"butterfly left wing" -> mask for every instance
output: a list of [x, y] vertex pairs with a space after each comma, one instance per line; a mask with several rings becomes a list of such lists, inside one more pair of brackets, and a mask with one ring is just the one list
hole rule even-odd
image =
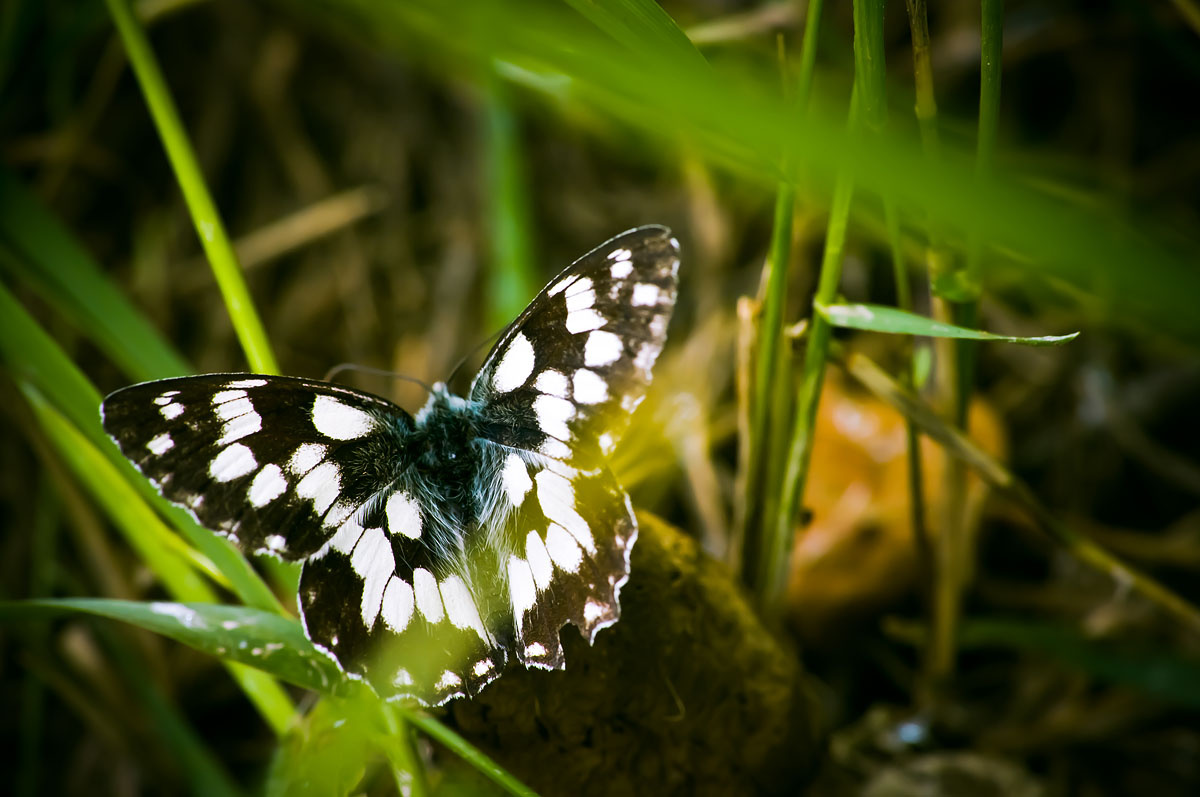
[[564, 667], [559, 631], [566, 622], [576, 625], [588, 640], [619, 617], [619, 590], [629, 576], [629, 556], [638, 528], [627, 497], [605, 463], [651, 380], [653, 366], [663, 346], [676, 295], [680, 248], [668, 229], [650, 225], [621, 234], [580, 258], [551, 281], [501, 337], [472, 384], [469, 398], [480, 406], [481, 436], [506, 450], [501, 476], [504, 499], [513, 510], [497, 533], [504, 537], [508, 558], [503, 562], [516, 635], [514, 654], [525, 666]]
[[446, 557], [445, 545], [423, 532], [431, 524], [409, 478], [414, 421], [403, 409], [379, 397], [326, 383], [293, 378], [244, 374], [220, 374], [147, 382], [114, 392], [101, 404], [103, 426], [122, 451], [167, 499], [188, 509], [202, 525], [234, 540], [245, 550], [305, 561], [300, 583], [300, 614], [309, 638], [348, 672], [367, 679], [384, 695], [409, 697], [433, 706], [460, 694], [474, 694], [502, 671], [507, 656], [480, 619], [469, 588]]

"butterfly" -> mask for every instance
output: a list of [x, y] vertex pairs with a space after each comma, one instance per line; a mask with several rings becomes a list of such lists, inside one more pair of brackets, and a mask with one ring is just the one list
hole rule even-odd
[[307, 638], [352, 677], [368, 681], [382, 696], [433, 705], [480, 693], [514, 659], [528, 668], [564, 669], [560, 630], [570, 622], [592, 643], [598, 631], [616, 622], [638, 528], [629, 500], [606, 461], [645, 394], [676, 300], [679, 244], [666, 227], [647, 226], [624, 232], [580, 258], [556, 276], [502, 334], [462, 398], [439, 382], [415, 417], [384, 398], [330, 383], [284, 376], [216, 374], [153, 381], [116, 390], [102, 401], [104, 430], [165, 498], [188, 509], [200, 523], [250, 552], [303, 561], [297, 602]]

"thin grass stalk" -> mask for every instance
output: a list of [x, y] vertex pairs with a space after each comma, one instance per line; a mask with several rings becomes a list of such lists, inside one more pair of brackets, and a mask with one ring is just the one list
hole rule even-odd
[[[755, 588], [769, 606], [781, 597], [786, 584], [786, 566], [792, 543], [793, 522], [797, 516], [810, 464], [817, 409], [832, 332], [830, 323], [814, 309], [806, 347], [800, 388], [792, 424], [791, 435], [778, 508], [773, 519], [774, 524], [755, 581]], [[814, 300], [814, 307], [835, 301], [841, 274], [842, 256], [850, 206], [853, 195], [853, 178], [844, 174], [836, 183], [830, 213], [818, 287]], [[855, 103], [852, 98], [851, 116], [853, 120]]]
[[[924, 481], [918, 428], [911, 419], [905, 418], [906, 442], [906, 456], [908, 471], [909, 514], [914, 546], [917, 552], [919, 565], [922, 571], [921, 584], [926, 585], [930, 583], [933, 575], [933, 550], [925, 519]], [[897, 306], [902, 310], [911, 312], [913, 308], [910, 277], [903, 249], [898, 213], [893, 202], [885, 197], [883, 201], [885, 224], [890, 247], [897, 295]], [[912, 389], [916, 383], [918, 367], [914, 342], [911, 338], [905, 341], [909, 366], [908, 370], [902, 374], [901, 383]]]
[[423, 712], [398, 709], [404, 718], [415, 727], [453, 752], [505, 791], [517, 797], [536, 797], [536, 793], [492, 759], [453, 730]]
[[[778, 507], [772, 520], [773, 526], [758, 573], [757, 592], [766, 597], [765, 603], [773, 607], [781, 602], [786, 586], [786, 569], [792, 545], [793, 525], [799, 513], [811, 460], [817, 413], [832, 332], [831, 324], [816, 309], [835, 302], [841, 279], [842, 258], [850, 207], [854, 190], [854, 177], [844, 171], [836, 179], [817, 289], [813, 299], [812, 325], [809, 331], [798, 397], [796, 402]], [[851, 136], [858, 132], [860, 111], [866, 128], [879, 131], [884, 117], [883, 88], [884, 83], [883, 0], [854, 0], [854, 24], [855, 81], [850, 103], [849, 126]]]
[[[772, 430], [772, 440], [786, 439], [790, 386], [790, 356], [783, 345], [783, 315], [786, 309], [788, 271], [791, 259], [795, 197], [794, 175], [791, 170], [792, 159], [785, 154], [782, 165], [783, 178], [777, 190], [771, 242], [766, 266], [764, 304], [757, 337], [757, 358], [754, 370], [754, 384], [749, 406], [750, 443], [746, 460], [745, 509], [735, 545], [742, 550], [743, 580], [762, 598], [766, 597], [764, 568], [770, 534], [770, 519], [778, 512], [779, 481], [783, 468], [779, 445], [768, 445], [767, 431]], [[808, 6], [800, 59], [800, 66], [793, 101], [797, 115], [804, 116], [811, 92], [822, 3], [816, 0]], [[785, 62], [781, 44], [780, 61], [782, 71]]]
[[194, 224], [225, 302], [231, 321], [252, 370], [259, 373], [278, 374], [278, 366], [241, 271], [234, 249], [205, 182], [195, 154], [147, 38], [126, 0], [105, 0], [124, 46], [183, 194]]
[[388, 736], [382, 743], [390, 764], [397, 793], [406, 797], [425, 797], [429, 792], [429, 786], [426, 779], [422, 761], [414, 747], [414, 734], [410, 723], [393, 705], [384, 701], [377, 701]]

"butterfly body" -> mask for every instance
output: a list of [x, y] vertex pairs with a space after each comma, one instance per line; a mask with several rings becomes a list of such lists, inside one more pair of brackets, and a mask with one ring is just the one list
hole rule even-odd
[[433, 705], [481, 690], [514, 658], [527, 667], [562, 668], [565, 664], [558, 630], [574, 623], [590, 642], [600, 629], [615, 622], [638, 527], [627, 497], [607, 467], [607, 455], [645, 391], [674, 303], [679, 248], [665, 227], [643, 227], [618, 236], [577, 261], [555, 278], [503, 334], [463, 398], [439, 383], [416, 416], [378, 396], [308, 379], [221, 373], [143, 383], [113, 393], [101, 405], [105, 428], [127, 456], [167, 498], [188, 508], [200, 523], [234, 540], [246, 550], [303, 561], [298, 604], [308, 638], [354, 676], [367, 679], [380, 693]]

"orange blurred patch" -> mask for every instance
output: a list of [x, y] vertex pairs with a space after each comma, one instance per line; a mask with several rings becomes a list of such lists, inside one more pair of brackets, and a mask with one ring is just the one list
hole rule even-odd
[[[869, 394], [849, 390], [840, 371], [828, 370], [818, 414], [812, 462], [805, 500], [812, 519], [808, 526], [797, 531], [790, 567], [787, 601], [790, 619], [807, 643], [819, 645], [835, 641], [845, 629], [876, 614], [911, 592], [918, 576], [919, 562], [910, 518], [905, 426], [902, 415]], [[922, 436], [920, 441], [926, 509], [925, 520], [930, 537], [937, 537], [940, 522], [939, 499], [946, 459], [941, 447]], [[968, 414], [971, 437], [993, 456], [1003, 457], [1004, 432], [997, 414], [983, 401], [975, 401]], [[987, 487], [974, 473], [968, 475], [968, 525], [974, 534]]]

